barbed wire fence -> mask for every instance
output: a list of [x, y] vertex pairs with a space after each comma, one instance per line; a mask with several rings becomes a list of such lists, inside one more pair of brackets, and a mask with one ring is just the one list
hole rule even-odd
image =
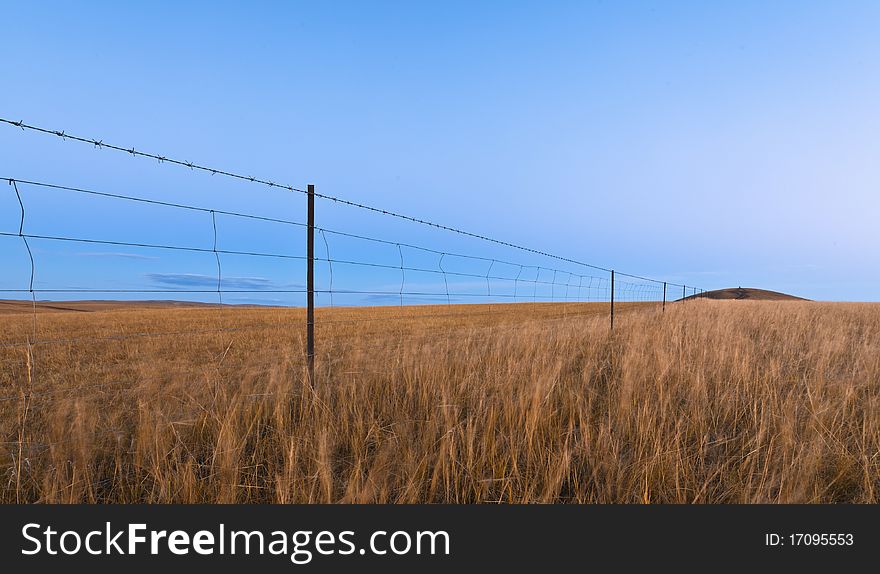
[[[1, 118], [0, 123], [43, 134], [229, 178], [282, 191], [305, 195], [308, 203], [303, 220], [255, 214], [44, 181], [4, 176], [20, 210], [17, 229], [0, 229], [0, 237], [20, 240], [30, 265], [26, 285], [0, 289], [7, 297], [28, 298], [32, 308], [32, 326], [25, 340], [0, 340], [0, 350], [89, 342], [110, 344], [131, 339], [149, 339], [197, 334], [230, 333], [261, 329], [261, 325], [227, 327], [221, 318], [216, 329], [113, 333], [90, 337], [37, 338], [38, 297], [70, 295], [92, 300], [100, 296], [128, 296], [212, 298], [222, 314], [225, 294], [294, 296], [306, 308], [304, 354], [310, 383], [315, 380], [315, 326], [499, 315], [498, 303], [548, 303], [561, 304], [565, 318], [579, 315], [579, 303], [608, 303], [610, 329], [614, 328], [615, 307], [625, 303], [655, 303], [663, 311], [669, 303], [687, 301], [704, 296], [704, 289], [628, 273], [392, 211], [316, 192], [314, 186], [296, 187], [121, 146]], [[41, 286], [33, 245], [45, 243], [111, 247], [193, 254], [212, 258], [216, 271], [212, 287], [113, 288], [88, 286]], [[38, 233], [29, 230], [27, 193], [51, 193], [144, 205], [204, 216], [210, 224], [211, 235], [204, 245], [139, 241], [83, 235]], [[327, 201], [482, 242], [552, 263], [540, 264], [515, 257], [500, 258], [350, 231], [317, 224], [315, 213], [315, 199]], [[305, 253], [225, 247], [218, 221], [245, 220], [259, 224], [279, 225], [305, 233]], [[290, 264], [305, 275], [306, 285], [271, 286], [243, 285], [224, 274], [224, 260], [231, 258], [257, 259]], [[377, 316], [333, 314], [316, 318], [316, 298], [325, 298], [325, 307], [372, 304], [398, 307], [399, 314], [383, 313]], [[344, 255], [344, 246], [353, 244], [372, 257]], [[363, 274], [377, 272], [383, 277], [378, 286]], [[316, 265], [323, 270], [324, 285], [316, 285]]]

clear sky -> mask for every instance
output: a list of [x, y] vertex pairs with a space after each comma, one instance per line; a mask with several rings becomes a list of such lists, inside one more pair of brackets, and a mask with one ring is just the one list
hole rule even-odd
[[[2, 5], [0, 116], [294, 185], [437, 221], [605, 267], [711, 289], [739, 285], [775, 289], [817, 299], [876, 300], [880, 273], [880, 185], [880, 3], [874, 2], [740, 2], [148, 2], [7, 2]], [[301, 197], [0, 126], [0, 175], [304, 221]], [[28, 233], [205, 246], [213, 243], [211, 217], [23, 187]], [[216, 261], [210, 256], [34, 241], [38, 288], [153, 288], [212, 284]], [[553, 265], [536, 257], [319, 202], [317, 222], [325, 227], [531, 265]], [[294, 289], [303, 283], [301, 264], [230, 257], [223, 259], [224, 287]], [[223, 249], [302, 253], [302, 230], [222, 220], [218, 223]], [[317, 254], [399, 265], [398, 251], [329, 237]], [[26, 287], [29, 271], [19, 238], [0, 237], [1, 288]], [[374, 275], [338, 266], [333, 286], [397, 291], [400, 273]], [[18, 231], [19, 210], [11, 188], [0, 186], [0, 231]], [[437, 277], [407, 277], [407, 289], [438, 290]], [[439, 261], [405, 252], [406, 265], [437, 266]], [[230, 301], [272, 301], [271, 296], [241, 296]]]

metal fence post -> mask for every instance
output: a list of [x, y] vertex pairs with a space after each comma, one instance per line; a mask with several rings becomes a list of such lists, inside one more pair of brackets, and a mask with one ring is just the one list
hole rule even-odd
[[682, 288], [682, 301], [683, 303], [686, 302], [686, 286], [683, 285]]
[[309, 183], [308, 188], [307, 229], [307, 359], [309, 383], [314, 386], [314, 265], [314, 231], [315, 227], [314, 214], [314, 185]]
[[611, 270], [611, 281], [610, 304], [610, 322], [611, 330], [613, 330], [614, 324], [614, 305], [615, 283], [615, 274], [614, 270]]
[[663, 296], [662, 311], [665, 312], [666, 303], [667, 291], [667, 283], [663, 281]]

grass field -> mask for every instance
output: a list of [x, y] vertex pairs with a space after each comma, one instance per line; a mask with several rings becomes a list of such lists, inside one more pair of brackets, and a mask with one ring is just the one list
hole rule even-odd
[[0, 499], [4, 502], [583, 502], [651, 503], [656, 502], [880, 502], [880, 305], [798, 302], [698, 301], [668, 305], [665, 314], [654, 304], [621, 305], [613, 335], [608, 330], [607, 304], [534, 304], [318, 310], [316, 388], [309, 387], [303, 368], [304, 311], [291, 309], [99, 304], [41, 307], [35, 320], [28, 307], [10, 303], [0, 309]]

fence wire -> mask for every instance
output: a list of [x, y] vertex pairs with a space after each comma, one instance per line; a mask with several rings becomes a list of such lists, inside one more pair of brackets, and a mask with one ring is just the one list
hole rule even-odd
[[[18, 284], [0, 284], [0, 297], [29, 303], [28, 324], [17, 333], [0, 333], [0, 353], [26, 352], [32, 362], [40, 349], [181, 338], [191, 339], [232, 336], [259, 337], [282, 326], [272, 322], [256, 325], [232, 325], [230, 311], [237, 296], [250, 296], [253, 301], [269, 295], [294, 297], [284, 304], [303, 303], [310, 290], [298, 284], [248, 286], [235, 276], [233, 262], [258, 260], [295, 275], [303, 274], [307, 265], [314, 265], [322, 283], [312, 290], [320, 302], [316, 320], [320, 342], [317, 354], [332, 363], [335, 353], [371, 352], [379, 348], [388, 349], [388, 340], [371, 346], [352, 346], [352, 342], [379, 330], [392, 328], [405, 342], [407, 329], [432, 323], [438, 329], [450, 329], [464, 318], [494, 325], [523, 320], [509, 303], [532, 303], [534, 311], [522, 317], [550, 321], [597, 317], [596, 304], [611, 306], [625, 303], [665, 309], [667, 304], [693, 301], [705, 292], [695, 287], [623, 272], [476, 233], [325, 194], [314, 193], [314, 197], [506, 248], [510, 257], [489, 256], [480, 250], [448, 249], [371, 233], [367, 234], [280, 216], [245, 212], [49, 182], [7, 177], [6, 181], [19, 211], [15, 228], [0, 229], [0, 238], [19, 241], [21, 247], [0, 249], [0, 255], [20, 249], [27, 263]], [[118, 229], [110, 236], [92, 232], [52, 233], [33, 231], [34, 219], [28, 215], [29, 196], [25, 193], [59, 193], [71, 198], [88, 197], [135, 206], [149, 206], [192, 214], [210, 227], [201, 242], [149, 241], [128, 236]], [[120, 247], [147, 252], [190, 254], [210, 260], [211, 272], [198, 276], [200, 284], [167, 286], [94, 284], [93, 278], [78, 285], [42, 280], [44, 246], [73, 244], [94, 247]], [[115, 326], [105, 332], [71, 336], [38, 330], [38, 317], [69, 296], [94, 301], [109, 297], [128, 302], [139, 294], [149, 299], [186, 297], [206, 310], [216, 307], [215, 328], [167, 328], [163, 330], [133, 330]], [[305, 189], [142, 151], [0, 118], [0, 123], [116, 151], [289, 192], [308, 194]], [[253, 249], [230, 244], [223, 226], [231, 220], [247, 221], [256, 226], [277, 225], [288, 227], [297, 234], [285, 245], [294, 249]], [[305, 318], [301, 308], [282, 316], [270, 306], [255, 306], [274, 321], [298, 333]], [[323, 251], [310, 260], [304, 252], [303, 232], [320, 234]], [[25, 391], [0, 395], [0, 402], [51, 395], [54, 391]], [[81, 387], [79, 391], [117, 384], [110, 382]], [[362, 306], [376, 306], [369, 314], [359, 311]]]
[[[37, 295], [217, 295], [216, 302], [223, 308], [223, 294], [307, 294], [304, 288], [236, 288], [225, 285], [223, 258], [227, 257], [264, 258], [305, 262], [307, 257], [301, 254], [226, 248], [221, 246], [218, 218], [234, 218], [306, 228], [308, 224], [297, 220], [214, 208], [45, 182], [6, 178], [14, 192], [20, 211], [18, 230], [0, 230], [0, 237], [20, 238], [30, 265], [26, 286], [0, 288], [0, 293], [27, 294], [31, 300], [34, 326], [27, 343], [0, 342], [0, 349], [5, 345], [70, 343], [71, 338], [36, 341]], [[398, 306], [477, 303], [492, 305], [502, 302], [544, 302], [567, 303], [611, 302], [613, 285], [610, 278], [556, 267], [437, 248], [315, 225], [324, 245], [324, 256], [314, 256], [314, 264], [327, 266], [327, 285], [313, 289], [317, 296], [327, 295], [331, 308], [341, 299], [361, 298], [361, 302], [389, 303], [393, 297]], [[94, 196], [109, 200], [160, 206], [166, 208], [206, 214], [210, 217], [210, 235], [204, 245], [197, 245], [136, 241], [118, 238], [57, 235], [30, 232], [27, 228], [27, 206], [21, 188]], [[212, 256], [215, 267], [215, 285], [211, 288], [100, 287], [80, 285], [46, 286], [40, 284], [32, 245], [33, 241], [82, 244], [186, 252]], [[670, 302], [692, 299], [702, 292], [696, 288], [617, 272], [613, 292], [615, 302]], [[387, 274], [385, 284], [364, 288], [355, 274], [355, 285], [345, 285], [346, 267], [398, 274], [398, 282], [393, 288]], [[357, 248], [362, 257], [340, 255], [340, 239], [396, 252], [396, 261], [373, 256], [377, 249]], [[407, 320], [406, 316], [393, 318], [327, 319], [325, 323], [396, 320]], [[426, 286], [417, 276], [429, 276], [437, 279]], [[441, 313], [431, 312], [417, 317], [440, 317]], [[120, 334], [118, 338], [145, 336]]]

